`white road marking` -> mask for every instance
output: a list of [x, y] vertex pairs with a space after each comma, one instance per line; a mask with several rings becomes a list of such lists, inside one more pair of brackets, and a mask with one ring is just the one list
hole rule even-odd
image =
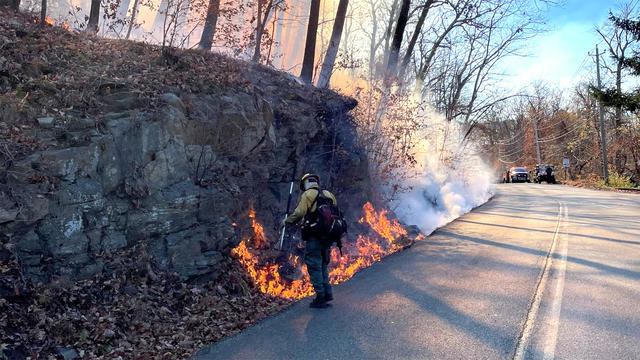
[[552, 302], [549, 314], [546, 315], [545, 327], [542, 331], [543, 341], [543, 360], [550, 360], [555, 358], [555, 352], [557, 341], [564, 286], [567, 260], [568, 246], [568, 209], [565, 204], [561, 228], [559, 250], [560, 252], [558, 261], [553, 265], [556, 272], [555, 280], [556, 284], [555, 289], [552, 295]]
[[559, 202], [559, 207], [557, 224], [552, 243], [546, 258], [545, 263], [541, 272], [537, 286], [522, 331], [518, 340], [513, 358], [515, 360], [520, 360], [524, 359], [526, 351], [531, 335], [533, 331], [536, 318], [548, 279], [550, 270], [552, 263], [552, 259], [558, 240], [558, 236], [564, 213], [564, 203]]

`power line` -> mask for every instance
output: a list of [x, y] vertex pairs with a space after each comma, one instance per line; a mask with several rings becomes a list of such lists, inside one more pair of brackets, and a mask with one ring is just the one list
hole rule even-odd
[[527, 154], [523, 154], [523, 155], [519, 157], [519, 158], [514, 161], [505, 161], [499, 158], [498, 157], [498, 161], [503, 163], [506, 164], [514, 164], [520, 162], [526, 155]]
[[561, 134], [551, 138], [547, 138], [539, 140], [539, 142], [543, 143], [552, 141], [557, 140], [566, 136], [571, 133], [575, 132], [575, 131], [583, 128], [583, 126], [587, 123], [580, 123], [582, 124], [575, 125], [572, 129]]
[[517, 149], [517, 150], [507, 153], [501, 155], [501, 157], [508, 157], [514, 155], [523, 151], [525, 150], [523, 149]]
[[496, 144], [506, 145], [510, 145], [515, 143], [518, 141], [509, 142], [505, 142], [506, 140], [510, 141], [517, 138], [517, 137], [522, 136], [524, 135], [523, 130], [522, 128], [519, 128], [519, 134], [517, 134], [509, 138], [509, 139], [496, 142]]

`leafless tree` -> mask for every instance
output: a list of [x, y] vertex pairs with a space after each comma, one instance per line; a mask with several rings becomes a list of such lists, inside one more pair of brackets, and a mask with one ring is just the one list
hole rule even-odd
[[383, 67], [385, 70], [388, 65], [388, 62], [390, 51], [392, 37], [395, 31], [394, 25], [396, 25], [398, 20], [399, 14], [399, 10], [400, 0], [394, 0], [391, 4], [390, 9], [387, 11], [389, 14], [386, 21], [386, 28], [383, 37], [384, 42], [383, 53]]
[[315, 50], [317, 34], [320, 4], [320, 0], [311, 0], [310, 13], [308, 23], [305, 48], [301, 73], [302, 80], [308, 83], [311, 83], [313, 78], [313, 73], [315, 54]]
[[129, 20], [128, 29], [126, 34], [125, 39], [129, 39], [137, 17], [138, 8], [140, 0], [134, 0], [133, 9], [132, 7], [131, 15]]
[[333, 70], [341, 39], [347, 10], [349, 2], [349, 0], [340, 0], [336, 14], [329, 46], [326, 52], [318, 82], [318, 87], [323, 88], [328, 87]]
[[388, 80], [393, 78], [397, 75], [397, 70], [400, 48], [402, 44], [405, 28], [408, 22], [410, 6], [410, 0], [402, 0], [402, 3], [390, 50], [386, 73], [386, 79]]
[[[420, 89], [427, 76], [433, 61], [439, 50], [443, 42], [451, 34], [454, 29], [461, 27], [466, 24], [472, 24], [492, 9], [491, 7], [481, 10], [482, 2], [478, 3], [477, 1], [467, 0], [449, 0], [445, 1], [446, 8], [442, 8], [442, 17], [440, 23], [431, 30], [436, 35], [433, 41], [428, 42], [426, 49], [421, 49], [421, 65], [416, 75], [417, 79], [416, 85]], [[476, 25], [482, 26], [481, 21]]]
[[285, 7], [286, 3], [284, 0], [257, 0], [257, 12], [255, 32], [255, 42], [254, 53], [252, 59], [255, 62], [259, 62], [261, 57], [261, 52], [262, 40], [265, 33], [265, 29], [266, 25], [269, 21], [269, 19], [277, 9]]
[[399, 72], [399, 79], [402, 80], [404, 76], [407, 66], [410, 60], [413, 55], [416, 43], [420, 35], [425, 22], [429, 11], [436, 1], [434, 0], [426, 0], [418, 9], [421, 7], [420, 14], [419, 18], [414, 30], [401, 64]]
[[[358, 45], [358, 41], [350, 41], [351, 37], [357, 38], [359, 34], [365, 37], [368, 45], [367, 59], [361, 59], [368, 64], [368, 77], [371, 81], [384, 75], [393, 28], [397, 20], [398, 14], [397, 7], [400, 0], [391, 0], [391, 4], [386, 0], [368, 0], [365, 2], [352, 2], [352, 12], [347, 22], [343, 47], [343, 53], [348, 55], [349, 58], [355, 59], [357, 50], [352, 47]], [[356, 11], [366, 14], [366, 20], [362, 19], [355, 21], [349, 20]], [[384, 25], [385, 27], [381, 29], [379, 25]]]
[[87, 32], [92, 33], [97, 33], [99, 28], [99, 20], [100, 14], [101, 0], [91, 0], [90, 13], [86, 29]]
[[42, 0], [41, 3], [41, 7], [40, 22], [41, 26], [44, 26], [47, 14], [47, 0]]
[[494, 85], [501, 76], [495, 72], [498, 63], [507, 56], [516, 56], [525, 42], [539, 33], [542, 22], [539, 14], [525, 0], [495, 0], [475, 1], [461, 0], [456, 2], [446, 1], [447, 6], [441, 9], [449, 17], [438, 24], [439, 32], [431, 37], [432, 41], [425, 41], [421, 44], [416, 76], [416, 88], [434, 95], [436, 104], [445, 113], [448, 120], [459, 119], [471, 130], [489, 109], [496, 104], [519, 94], [497, 95]]
[[208, 4], [205, 22], [201, 36], [201, 39], [198, 45], [198, 49], [210, 51], [212, 46], [217, 24], [220, 7], [220, 0], [209, 0], [209, 4]]

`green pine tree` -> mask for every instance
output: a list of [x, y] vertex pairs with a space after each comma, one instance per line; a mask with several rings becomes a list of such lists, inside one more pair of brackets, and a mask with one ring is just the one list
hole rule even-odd
[[[616, 107], [620, 106], [629, 111], [635, 112], [640, 111], [640, 87], [630, 92], [623, 92], [619, 93], [615, 88], [611, 88], [600, 90], [593, 86], [591, 88], [592, 94], [606, 106]], [[640, 20], [623, 19], [611, 14], [609, 18], [613, 25], [618, 28], [631, 34], [636, 42], [640, 39]], [[640, 76], [640, 52], [635, 48], [631, 57], [626, 57], [622, 59], [616, 59], [621, 63], [625, 69], [627, 69], [635, 76]]]

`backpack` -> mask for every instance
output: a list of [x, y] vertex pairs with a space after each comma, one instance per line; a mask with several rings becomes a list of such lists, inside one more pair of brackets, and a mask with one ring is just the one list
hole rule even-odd
[[347, 224], [340, 209], [334, 205], [332, 199], [324, 195], [322, 189], [318, 189], [318, 194], [313, 202], [310, 206], [310, 208], [317, 204], [315, 211], [309, 213], [305, 216], [305, 220], [302, 227], [302, 236], [307, 237], [314, 236], [326, 241], [327, 240], [331, 243], [339, 240], [342, 234], [347, 231]]

